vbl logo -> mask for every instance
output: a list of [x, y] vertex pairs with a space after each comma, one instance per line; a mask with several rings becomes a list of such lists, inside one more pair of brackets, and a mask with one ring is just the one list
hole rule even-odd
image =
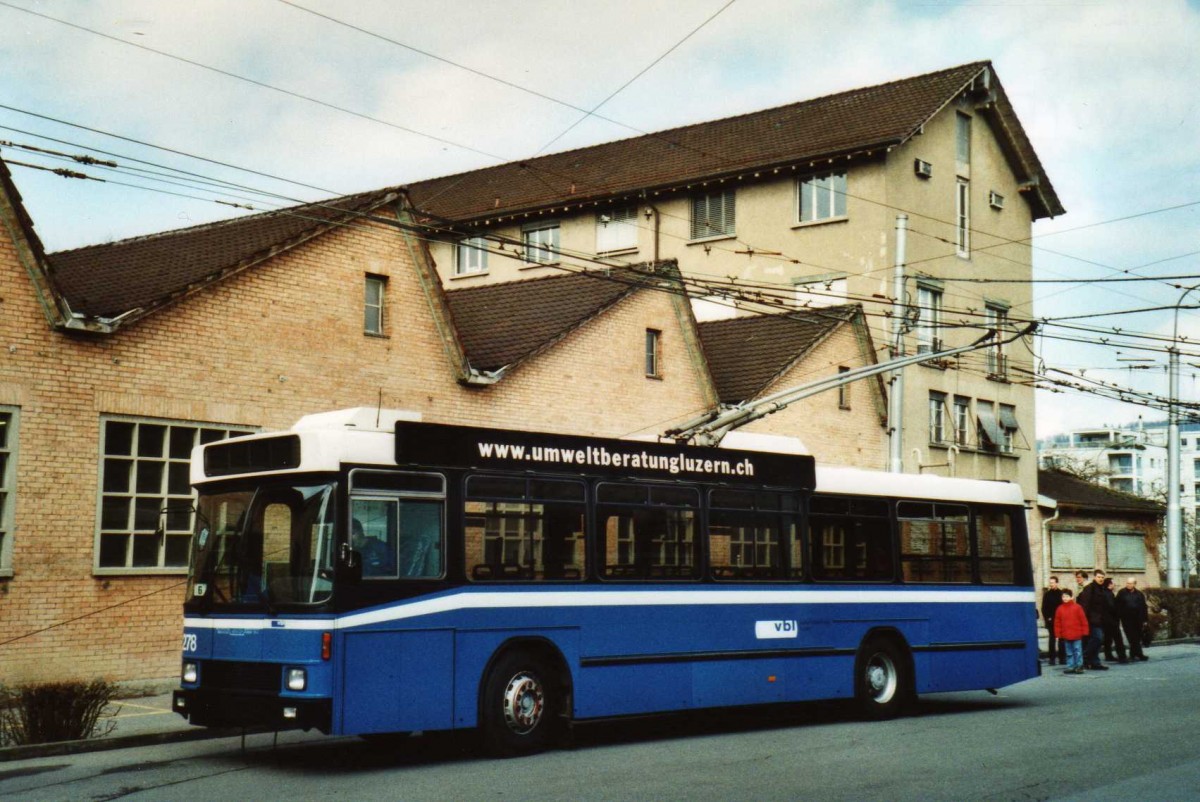
[[775, 621], [756, 621], [755, 628], [756, 639], [798, 638], [798, 624], [796, 620], [777, 620]]

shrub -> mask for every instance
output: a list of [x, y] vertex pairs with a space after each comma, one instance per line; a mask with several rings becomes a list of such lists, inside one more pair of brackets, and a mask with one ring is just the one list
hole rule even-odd
[[115, 726], [114, 721], [101, 721], [105, 709], [113, 699], [116, 689], [114, 685], [103, 680], [95, 680], [90, 682], [76, 681], [31, 684], [0, 690], [0, 745], [21, 745], [100, 737], [111, 732]]
[[1150, 612], [1150, 620], [1156, 639], [1162, 637], [1179, 638], [1200, 635], [1200, 589], [1151, 588], [1145, 591]]

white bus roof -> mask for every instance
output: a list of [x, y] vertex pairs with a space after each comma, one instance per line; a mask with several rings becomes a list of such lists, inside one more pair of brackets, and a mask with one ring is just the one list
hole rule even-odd
[[[190, 478], [194, 486], [244, 476], [282, 475], [313, 472], [333, 472], [348, 464], [395, 467], [395, 428], [398, 421], [421, 421], [420, 413], [404, 410], [359, 407], [304, 416], [288, 432], [272, 432], [250, 435], [238, 439], [247, 441], [277, 438], [284, 434], [291, 434], [300, 440], [300, 463], [292, 468], [243, 474], [228, 474], [217, 477], [206, 476], [203, 467], [203, 445], [193, 451]], [[816, 466], [816, 492], [884, 496], [935, 500], [939, 499], [1017, 505], [1024, 504], [1020, 486], [1010, 483], [907, 474], [895, 474], [851, 468]], [[754, 438], [737, 437], [722, 444], [730, 447], [790, 454], [803, 453], [803, 445], [792, 438]]]

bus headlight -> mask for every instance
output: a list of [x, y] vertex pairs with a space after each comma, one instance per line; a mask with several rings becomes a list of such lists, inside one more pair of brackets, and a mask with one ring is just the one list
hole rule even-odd
[[183, 683], [193, 684], [198, 681], [198, 665], [194, 662], [184, 662], [182, 666], [181, 678]]
[[289, 668], [287, 671], [286, 683], [287, 689], [293, 691], [305, 691], [307, 683], [306, 670], [303, 668]]

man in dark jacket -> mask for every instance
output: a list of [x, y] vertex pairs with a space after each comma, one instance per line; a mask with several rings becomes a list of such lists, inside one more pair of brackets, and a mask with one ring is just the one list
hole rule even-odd
[[1078, 602], [1083, 608], [1087, 616], [1090, 630], [1084, 651], [1084, 668], [1091, 670], [1109, 670], [1100, 661], [1099, 654], [1103, 644], [1106, 610], [1109, 604], [1115, 604], [1104, 590], [1103, 585], [1105, 574], [1104, 570], [1096, 569], [1093, 576], [1093, 581], [1086, 586], [1078, 597]]
[[1129, 577], [1125, 583], [1125, 587], [1116, 594], [1116, 606], [1121, 625], [1129, 642], [1131, 659], [1142, 661], [1149, 660], [1143, 651], [1142, 634], [1148, 619], [1148, 609], [1144, 595], [1137, 587], [1136, 579]]
[[1048, 647], [1049, 665], [1055, 665], [1057, 661], [1065, 664], [1065, 647], [1056, 638], [1054, 626], [1054, 616], [1063, 599], [1063, 592], [1059, 585], [1057, 576], [1050, 576], [1041, 601], [1041, 612], [1048, 635]]
[[1122, 638], [1116, 605], [1113, 578], [1106, 577], [1102, 585], [1105, 594], [1108, 598], [1105, 608], [1104, 639], [1103, 647], [1106, 660], [1110, 662], [1114, 660], [1113, 653], [1115, 647], [1117, 662], [1124, 664], [1128, 662], [1125, 645]]

